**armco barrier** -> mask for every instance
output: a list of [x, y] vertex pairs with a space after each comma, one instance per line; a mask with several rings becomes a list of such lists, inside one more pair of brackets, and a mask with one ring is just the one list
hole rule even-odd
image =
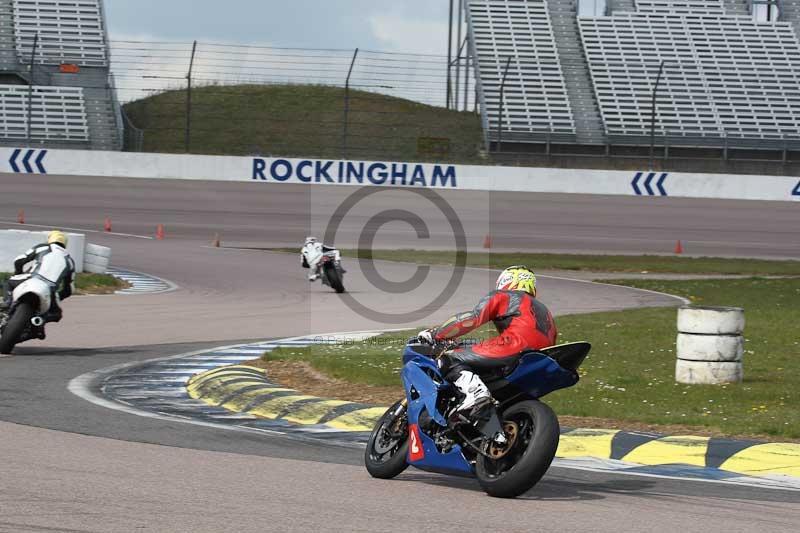
[[[0, 234], [0, 272], [13, 272], [14, 268], [13, 263], [15, 258], [36, 245], [47, 241], [48, 231], [2, 230]], [[85, 235], [72, 233], [67, 233], [68, 239], [67, 249], [75, 263], [77, 272], [84, 272]]]
[[30, 174], [51, 174], [73, 176], [227, 181], [272, 184], [289, 183], [313, 185], [360, 185], [469, 190], [614, 195], [785, 201], [800, 201], [800, 178], [796, 177], [589, 170], [545, 168], [531, 168], [425, 164], [396, 162], [324, 160], [158, 154], [63, 150], [44, 150], [31, 156], [42, 162], [40, 167], [13, 167], [12, 162], [16, 148], [0, 148], [0, 172]]

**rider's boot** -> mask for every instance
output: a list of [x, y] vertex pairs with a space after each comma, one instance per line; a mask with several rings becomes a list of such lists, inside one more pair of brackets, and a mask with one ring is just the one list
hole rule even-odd
[[470, 416], [477, 413], [492, 402], [492, 397], [487, 387], [478, 375], [468, 370], [462, 370], [459, 375], [454, 384], [465, 397], [460, 404], [456, 407], [455, 411]]

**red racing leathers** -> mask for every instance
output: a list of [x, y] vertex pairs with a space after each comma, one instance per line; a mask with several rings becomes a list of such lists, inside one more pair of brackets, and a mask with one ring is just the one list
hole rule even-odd
[[499, 335], [471, 346], [460, 347], [449, 352], [444, 360], [448, 377], [457, 375], [461, 370], [470, 369], [478, 372], [510, 364], [523, 351], [536, 350], [555, 345], [557, 336], [557, 329], [552, 315], [546, 306], [528, 293], [520, 291], [493, 291], [484, 297], [472, 311], [458, 314], [433, 331], [434, 340], [446, 340], [460, 337], [476, 329], [489, 321], [493, 321]]

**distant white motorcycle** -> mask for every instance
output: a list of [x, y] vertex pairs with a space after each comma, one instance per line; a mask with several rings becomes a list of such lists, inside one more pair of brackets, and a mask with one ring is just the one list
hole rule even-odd
[[323, 285], [327, 285], [334, 289], [337, 293], [344, 293], [343, 276], [346, 271], [342, 268], [340, 252], [337, 249], [325, 246], [314, 238], [308, 238], [305, 243], [301, 251], [302, 266], [312, 270], [309, 280], [314, 281], [319, 278]]

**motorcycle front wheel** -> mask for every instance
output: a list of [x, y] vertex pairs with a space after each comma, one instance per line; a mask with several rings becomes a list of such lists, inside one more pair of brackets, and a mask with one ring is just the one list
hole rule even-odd
[[559, 421], [550, 407], [539, 401], [523, 401], [512, 406], [502, 413], [501, 418], [507, 434], [513, 434], [508, 450], [487, 449], [495, 458], [478, 455], [476, 463], [476, 475], [481, 486], [491, 497], [513, 498], [522, 494], [534, 486], [545, 474], [554, 458], [559, 444], [560, 432]]
[[31, 303], [22, 301], [18, 304], [13, 313], [9, 318], [0, 338], [0, 354], [11, 354], [18, 341], [22, 336], [26, 327], [30, 326], [30, 321], [35, 313], [34, 307]]
[[402, 402], [397, 402], [388, 409], [377, 422], [370, 436], [365, 453], [365, 466], [372, 477], [383, 479], [391, 479], [403, 472], [408, 466], [406, 459], [408, 452], [408, 433], [407, 412], [404, 408], [396, 418], [393, 414]]
[[338, 293], [344, 293], [345, 291], [341, 277], [341, 274], [335, 266], [330, 264], [325, 264], [325, 274], [331, 287]]

